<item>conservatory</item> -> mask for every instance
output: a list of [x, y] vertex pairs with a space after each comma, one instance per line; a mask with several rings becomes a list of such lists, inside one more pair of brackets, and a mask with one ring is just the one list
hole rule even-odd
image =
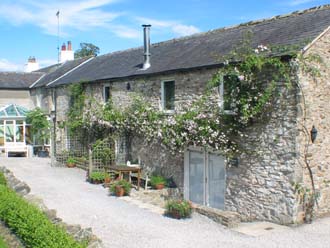
[[31, 142], [29, 132], [29, 127], [27, 126], [25, 121], [28, 110], [20, 106], [14, 104], [10, 104], [6, 106], [1, 108], [0, 109], [0, 149], [2, 154], [4, 153], [7, 158], [11, 154], [23, 154], [28, 157], [32, 147], [28, 145], [32, 143]]

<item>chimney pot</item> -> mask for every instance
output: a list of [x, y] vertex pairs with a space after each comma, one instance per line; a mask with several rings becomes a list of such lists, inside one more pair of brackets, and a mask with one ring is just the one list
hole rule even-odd
[[62, 51], [66, 51], [66, 45], [67, 44], [63, 43], [61, 49]]
[[151, 25], [149, 24], [144, 24], [142, 25], [144, 32], [144, 59], [143, 68], [141, 69], [145, 70], [149, 68], [151, 66], [150, 61], [150, 55], [151, 57], [150, 50], [150, 29]]
[[67, 44], [67, 50], [70, 51], [72, 50], [72, 46], [71, 41], [68, 41]]

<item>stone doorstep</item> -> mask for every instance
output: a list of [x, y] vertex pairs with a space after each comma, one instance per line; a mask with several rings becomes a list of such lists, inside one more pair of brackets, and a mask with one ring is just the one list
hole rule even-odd
[[225, 211], [205, 206], [195, 204], [194, 207], [195, 211], [200, 214], [204, 215], [208, 217], [216, 222], [221, 224], [229, 228], [233, 228], [238, 227], [238, 226], [240, 222], [240, 217], [238, 213], [233, 212], [229, 211]]
[[231, 229], [231, 230], [247, 235], [256, 237], [269, 234], [272, 233], [284, 232], [292, 229], [288, 226], [281, 225], [273, 223], [267, 222], [251, 222], [249, 223], [242, 223], [238, 226], [234, 228]]

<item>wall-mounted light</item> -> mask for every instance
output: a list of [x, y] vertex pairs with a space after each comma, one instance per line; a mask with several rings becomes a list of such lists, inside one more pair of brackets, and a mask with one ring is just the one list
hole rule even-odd
[[131, 90], [131, 86], [129, 82], [126, 84], [126, 90], [129, 91]]
[[311, 134], [311, 140], [313, 144], [317, 136], [318, 131], [317, 130], [314, 125], [313, 126], [310, 132]]

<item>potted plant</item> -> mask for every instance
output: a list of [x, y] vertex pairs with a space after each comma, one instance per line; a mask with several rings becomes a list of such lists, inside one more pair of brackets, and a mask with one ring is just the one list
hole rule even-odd
[[110, 192], [111, 192], [117, 196], [118, 197], [125, 195], [129, 195], [131, 190], [131, 184], [127, 181], [122, 179], [122, 180], [115, 181], [111, 186], [110, 188]]
[[100, 184], [104, 182], [105, 176], [104, 172], [94, 171], [96, 172], [92, 172], [90, 176], [90, 182], [94, 184]]
[[189, 218], [191, 216], [192, 210], [192, 203], [189, 201], [183, 200], [179, 199], [181, 200], [171, 200], [166, 203], [165, 210], [166, 208], [165, 215], [177, 219], [185, 218]]
[[166, 183], [166, 179], [164, 177], [160, 176], [151, 176], [150, 182], [153, 188], [157, 189], [158, 190], [162, 189], [164, 188]]
[[50, 137], [50, 123], [48, 119], [46, 114], [39, 108], [35, 108], [35, 109], [28, 112], [26, 118], [26, 122], [31, 125], [31, 133], [34, 137], [35, 143], [39, 143], [42, 147], [38, 154], [39, 157], [47, 157], [49, 156], [49, 152], [45, 149], [45, 143]]
[[109, 184], [110, 184], [112, 179], [110, 175], [108, 173], [104, 172], [104, 176], [105, 174], [104, 178], [104, 182], [105, 186], [109, 186]]
[[72, 168], [76, 166], [76, 162], [77, 162], [75, 158], [71, 157], [69, 157], [66, 162], [67, 166], [67, 167]]

